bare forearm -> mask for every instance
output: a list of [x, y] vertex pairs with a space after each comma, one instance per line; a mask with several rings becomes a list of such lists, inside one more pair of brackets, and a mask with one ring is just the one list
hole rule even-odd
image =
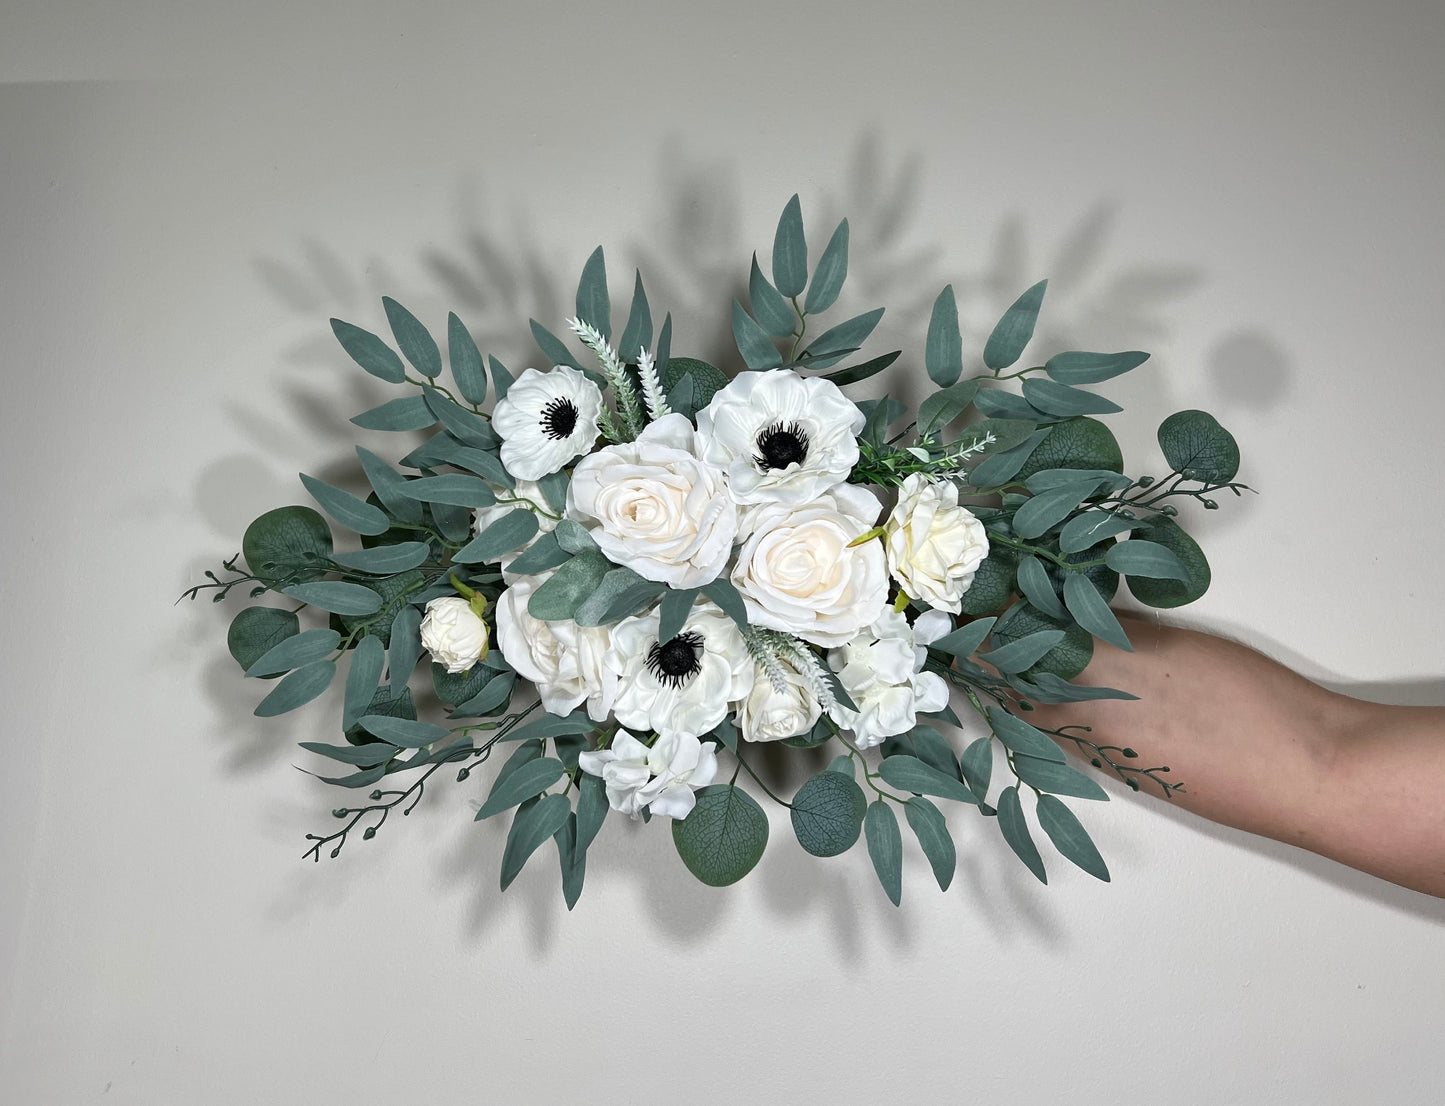
[[1308, 849], [1417, 890], [1445, 897], [1445, 709], [1390, 707], [1358, 701], [1322, 688], [1251, 649], [1213, 636], [1129, 618], [1124, 622], [1136, 652], [1125, 653], [1099, 641], [1093, 663], [1078, 682], [1116, 687], [1140, 696], [1138, 701], [1108, 700], [1040, 708], [1037, 719], [1052, 727], [1070, 723], [1089, 724], [1098, 743], [1133, 746], [1148, 762], [1170, 766], [1170, 777], [1186, 784], [1173, 801], [1204, 817]]

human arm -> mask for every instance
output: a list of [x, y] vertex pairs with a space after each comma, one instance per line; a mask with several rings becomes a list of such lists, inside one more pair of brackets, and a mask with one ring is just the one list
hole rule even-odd
[[1077, 683], [1115, 687], [1139, 696], [1138, 701], [1104, 700], [1038, 708], [1031, 720], [1048, 728], [1079, 723], [1093, 728], [1089, 738], [1097, 743], [1133, 746], [1148, 763], [1170, 766], [1169, 778], [1185, 785], [1171, 800], [1202, 817], [1295, 845], [1415, 890], [1445, 898], [1445, 708], [1388, 706], [1361, 701], [1325, 689], [1247, 647], [1215, 636], [1125, 616], [1121, 619], [1134, 646], [1133, 654], [1096, 640], [1095, 658]]

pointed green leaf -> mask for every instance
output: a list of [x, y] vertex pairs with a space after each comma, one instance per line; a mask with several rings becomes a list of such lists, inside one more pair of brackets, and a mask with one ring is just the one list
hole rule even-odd
[[692, 608], [700, 589], [693, 588], [684, 590], [669, 590], [663, 595], [660, 606], [658, 640], [664, 642], [669, 641], [680, 633]]
[[399, 348], [408, 361], [425, 377], [434, 379], [441, 374], [442, 364], [439, 348], [427, 329], [412, 313], [396, 301], [388, 297], [383, 297], [383, 304]]
[[[979, 388], [978, 380], [966, 380], [944, 388], [927, 397], [919, 406], [917, 424], [919, 437], [925, 437], [945, 427], [959, 417], [973, 402]], [[973, 430], [968, 427], [960, 437], [965, 439]]]
[[[969, 478], [969, 483], [978, 488], [998, 487], [1012, 480], [1022, 470], [1032, 454], [1050, 434], [1049, 429], [1040, 429], [1029, 432], [1024, 441], [1016, 446], [1000, 450], [991, 449], [973, 470]], [[980, 426], [993, 420], [984, 420], [984, 422], [965, 431], [965, 437], [980, 435]], [[1032, 422], [1024, 422], [1019, 425], [1034, 426]], [[1015, 420], [996, 420], [1013, 424]]]
[[1041, 630], [1021, 637], [980, 656], [980, 660], [1007, 674], [1022, 672], [1029, 668], [1065, 639], [1065, 630]]
[[401, 521], [417, 523], [421, 521], [424, 513], [420, 503], [407, 494], [404, 488], [406, 479], [378, 456], [358, 445], [356, 451], [364, 471], [379, 500], [393, 517]]
[[459, 392], [470, 404], [479, 405], [485, 401], [487, 394], [487, 378], [482, 356], [468, 330], [455, 313], [448, 313], [448, 343], [450, 367]]
[[580, 897], [585, 876], [586, 859], [585, 848], [578, 848], [578, 819], [576, 813], [569, 813], [566, 822], [554, 835], [558, 848], [564, 901], [569, 911], [573, 908]]
[[702, 593], [726, 613], [741, 628], [747, 625], [745, 603], [732, 582], [722, 576], [701, 587]]
[[1045, 363], [1045, 370], [1052, 379], [1066, 385], [1075, 385], [1099, 383], [1130, 371], [1148, 359], [1148, 353], [1133, 351], [1114, 353], [1093, 353], [1078, 351], [1072, 351], [1055, 355]]
[[1065, 417], [1113, 413], [1123, 410], [1120, 406], [1093, 392], [1042, 379], [1030, 378], [1023, 381], [1022, 390], [1024, 399], [1036, 408], [1049, 414]]
[[[514, 378], [508, 369], [496, 357], [488, 355], [488, 363], [496, 397], [499, 401], [506, 398]], [[560, 363], [571, 366], [572, 360], [569, 354], [569, 359]], [[537, 328], [537, 324], [533, 323], [534, 334]], [[562, 352], [566, 352], [565, 347]]]
[[558, 568], [553, 575], [533, 592], [528, 602], [528, 611], [533, 617], [543, 621], [559, 621], [573, 618], [582, 604], [597, 588], [612, 566], [599, 552], [587, 552], [575, 556]]
[[966, 747], [960, 759], [962, 773], [980, 804], [986, 803], [992, 773], [993, 753], [991, 736], [985, 736], [974, 741]]
[[452, 736], [450, 731], [442, 727], [414, 720], [386, 715], [364, 714], [358, 720], [358, 725], [364, 730], [383, 740], [402, 748], [424, 748], [442, 739]]
[[585, 710], [577, 710], [565, 716], [546, 714], [518, 727], [501, 737], [500, 741], [509, 742], [551, 738], [562, 736], [591, 734], [599, 724], [590, 719]]
[[985, 364], [990, 370], [998, 371], [1011, 366], [1018, 360], [1033, 334], [1042, 299], [1048, 283], [1044, 279], [1023, 293], [1008, 310], [996, 325], [985, 346], [983, 358]]
[[637, 364], [640, 351], [651, 348], [653, 331], [650, 310], [644, 289], [640, 271], [636, 271], [634, 291], [628, 318], [617, 349], [625, 363]]
[[957, 382], [962, 372], [962, 342], [954, 291], [951, 284], [946, 286], [935, 300], [928, 329], [925, 350], [925, 367], [931, 379], [942, 387], [949, 387]]
[[835, 230], [818, 262], [810, 282], [803, 309], [808, 313], [821, 313], [827, 311], [836, 301], [845, 281], [848, 267], [848, 247], [849, 233], [848, 222], [844, 218]]
[[579, 606], [574, 617], [579, 626], [599, 626], [610, 625], [649, 608], [666, 590], [666, 585], [642, 577], [630, 568], [618, 567], [607, 571], [594, 591]]
[[804, 849], [814, 856], [827, 857], [838, 855], [851, 848], [860, 835], [867, 805], [863, 792], [849, 775], [825, 770], [805, 782], [792, 801], [790, 815], [796, 837]]
[[1019, 858], [1042, 883], [1047, 883], [1047, 875], [1040, 856], [1032, 841], [1020, 800], [1017, 786], [1012, 786], [1001, 792], [998, 803], [998, 820], [1000, 831], [1011, 848]]
[[385, 657], [385, 651], [380, 639], [373, 635], [366, 635], [360, 640], [353, 652], [345, 686], [342, 727], [343, 731], [352, 729], [367, 711], [373, 700], [381, 678]]
[[1014, 766], [1018, 777], [1026, 783], [1042, 791], [1099, 801], [1108, 801], [1108, 795], [1096, 781], [1069, 765], [1017, 753], [1014, 758]]
[[992, 706], [987, 709], [987, 718], [994, 733], [1006, 747], [1015, 752], [1062, 764], [1065, 758], [1061, 749], [1045, 734], [1001, 707]]
[[1190, 573], [1176, 554], [1164, 545], [1140, 538], [1112, 545], [1105, 555], [1106, 564], [1117, 572], [1127, 575], [1188, 582]]
[[566, 795], [554, 794], [545, 796], [539, 800], [518, 810], [505, 844], [500, 873], [500, 889], [505, 891], [537, 848], [565, 826], [570, 813], [570, 803]]
[[660, 380], [666, 380], [671, 358], [672, 322], [670, 312], [665, 317], [659, 333], [654, 357], [655, 363], [654, 367]]
[[302, 472], [299, 476], [303, 484], [328, 515], [344, 526], [360, 534], [373, 535], [383, 534], [389, 528], [390, 523], [385, 513], [378, 508], [351, 494]]
[[896, 907], [901, 903], [901, 892], [902, 842], [896, 816], [884, 800], [880, 799], [870, 803], [865, 816], [864, 830], [868, 851], [878, 878], [888, 897]]
[[611, 341], [610, 300], [607, 285], [603, 248], [599, 245], [590, 256], [583, 269], [576, 296], [576, 316], [596, 328], [607, 341]]
[[[578, 359], [560, 338], [534, 319], [528, 321], [534, 338], [549, 365], [575, 367]], [[492, 359], [493, 374], [501, 363]]]
[[454, 717], [461, 718], [490, 716], [508, 704], [516, 684], [517, 678], [515, 672], [502, 672], [491, 678], [473, 697], [456, 706], [452, 712]]
[[252, 678], [278, 675], [328, 657], [340, 643], [340, 635], [331, 629], [313, 629], [283, 639], [248, 667], [244, 675]]
[[1132, 651], [1127, 635], [1095, 585], [1081, 572], [1069, 572], [1065, 577], [1063, 593], [1066, 607], [1077, 623], [1091, 633], [1123, 650]]
[[579, 849], [585, 852], [595, 838], [604, 822], [609, 806], [605, 791], [605, 783], [602, 777], [584, 773], [578, 775], [577, 824]]
[[760, 371], [779, 367], [782, 363], [781, 355], [763, 328], [746, 312], [738, 301], [734, 300], [732, 307], [732, 328], [737, 347], [749, 369]]
[[887, 756], [880, 764], [880, 773], [890, 785], [901, 790], [919, 794], [932, 795], [977, 806], [977, 798], [962, 782], [913, 756], [903, 755]]
[[423, 400], [430, 411], [451, 435], [466, 445], [485, 450], [498, 446], [498, 438], [487, 421], [479, 415], [465, 409], [432, 388], [425, 387], [422, 394]]
[[302, 741], [298, 743], [301, 748], [336, 761], [359, 767], [372, 767], [385, 764], [397, 756], [398, 750], [393, 746], [380, 742], [371, 742], [361, 746], [342, 745], [336, 746], [322, 743]]
[[390, 383], [397, 384], [405, 382], [405, 371], [400, 357], [377, 335], [339, 319], [331, 318], [330, 324], [334, 334], [348, 355], [368, 373]]
[[1126, 576], [1128, 590], [1141, 602], [1154, 608], [1172, 608], [1193, 602], [1206, 592], [1211, 582], [1211, 570], [1202, 549], [1173, 519], [1157, 516], [1140, 532], [1152, 542], [1163, 546], [1173, 552], [1187, 571], [1188, 581], [1160, 580], [1144, 577]]
[[282, 590], [284, 594], [321, 610], [343, 615], [362, 616], [372, 614], [381, 609], [382, 599], [374, 590], [359, 584], [334, 581], [323, 581], [293, 585]]
[[1079, 552], [1088, 549], [1113, 536], [1144, 525], [1141, 520], [1128, 518], [1112, 512], [1103, 510], [1092, 510], [1079, 515], [1069, 521], [1062, 529], [1059, 536], [1060, 551], [1066, 554]]
[[783, 296], [795, 297], [803, 293], [808, 277], [806, 243], [799, 198], [796, 193], [788, 202], [780, 219], [775, 236], [772, 264], [774, 285]]
[[946, 891], [950, 885], [957, 866], [956, 850], [943, 815], [934, 804], [919, 796], [914, 796], [907, 801], [904, 807], [906, 817], [918, 840], [921, 848], [929, 862], [941, 891]]
[[1017, 568], [1017, 582], [1026, 599], [1042, 612], [1055, 619], [1066, 619], [1068, 615], [1041, 561], [1031, 553], [1020, 558]]
[[844, 321], [826, 331], [808, 345], [804, 352], [808, 366], [822, 368], [831, 356], [836, 360], [861, 347], [884, 315], [885, 308], [877, 308]]
[[316, 698], [326, 691], [335, 675], [336, 667], [335, 662], [330, 660], [317, 660], [293, 671], [282, 679], [255, 709], [254, 714], [259, 717], [269, 717], [288, 712]]
[[496, 498], [492, 485], [478, 477], [462, 474], [449, 473], [407, 481], [405, 488], [407, 494], [420, 501], [472, 508], [487, 507], [495, 504]]
[[753, 254], [749, 280], [749, 300], [753, 315], [769, 335], [780, 338], [791, 337], [797, 328], [797, 317], [790, 303], [764, 276], [758, 264], [756, 253]]
[[343, 567], [359, 571], [382, 575], [391, 575], [414, 568], [426, 562], [431, 555], [431, 547], [425, 542], [412, 541], [389, 545], [384, 545], [343, 553], [333, 553], [332, 558], [333, 562]]
[[977, 619], [931, 643], [928, 648], [937, 650], [966, 659], [975, 653], [987, 637], [995, 622], [993, 617]]
[[1105, 882], [1110, 882], [1110, 877], [1106, 864], [1089, 836], [1075, 815], [1064, 803], [1050, 795], [1044, 795], [1039, 798], [1036, 813], [1040, 825], [1061, 855], [1089, 874]]
[[892, 365], [901, 355], [901, 351], [893, 351], [854, 366], [850, 366], [825, 374], [824, 378], [841, 387], [870, 378]]
[[536, 575], [563, 564], [570, 559], [571, 555], [560, 548], [554, 533], [542, 534], [533, 544], [510, 562], [509, 570], [518, 575]]
[[1097, 482], [1087, 480], [1068, 484], [1034, 496], [1017, 509], [1013, 521], [1013, 529], [1018, 536], [1027, 540], [1037, 538], [1068, 517], [1085, 499], [1097, 490]]
[[389, 686], [394, 695], [401, 695], [407, 685], [421, 653], [419, 629], [423, 616], [420, 610], [408, 604], [403, 604], [397, 610], [390, 625], [388, 643]]
[[539, 524], [536, 514], [527, 508], [519, 507], [508, 512], [479, 532], [475, 538], [460, 550], [453, 554], [453, 562], [467, 564], [499, 561], [501, 557], [523, 546], [537, 533]]
[[392, 400], [354, 416], [349, 421], [364, 429], [384, 431], [417, 431], [429, 428], [437, 421], [420, 394]]

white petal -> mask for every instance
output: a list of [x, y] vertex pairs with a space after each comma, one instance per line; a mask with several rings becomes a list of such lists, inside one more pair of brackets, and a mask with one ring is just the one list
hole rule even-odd
[[664, 789], [651, 803], [649, 808], [654, 815], [662, 815], [681, 820], [686, 818], [695, 805], [695, 795], [691, 788], [684, 785], [678, 785]]

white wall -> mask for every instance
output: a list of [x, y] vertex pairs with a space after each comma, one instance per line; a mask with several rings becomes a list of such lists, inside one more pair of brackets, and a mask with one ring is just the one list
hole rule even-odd
[[1059, 865], [1041, 888], [980, 819], [956, 818], [961, 871], [944, 897], [910, 852], [902, 911], [882, 899], [862, 849], [829, 863], [804, 856], [781, 817], [759, 871], [727, 893], [694, 884], [661, 828], [609, 823], [593, 851], [581, 905], [564, 912], [551, 858], [534, 863], [504, 898], [495, 891], [502, 828], [470, 821], [480, 782], [438, 786], [412, 818], [316, 867], [298, 856], [337, 798], [297, 771], [296, 739], [330, 738], [328, 706], [264, 725], [223, 644], [228, 609], [171, 603], [267, 506], [304, 501], [296, 471], [347, 476], [352, 413], [383, 398], [331, 342], [329, 315], [380, 326], [382, 293], [437, 321], [454, 307], [509, 365], [528, 362], [527, 315], [561, 324], [583, 259], [604, 242], [621, 299], [633, 264], [678, 321], [676, 349], [727, 357], [727, 304], [795, 189], [817, 242], [843, 213], [853, 220], [854, 273], [844, 306], [890, 308], [876, 348], [920, 348], [931, 296], [954, 281], [973, 343], [1014, 293], [1051, 275], [1044, 344], [1152, 349], [1152, 365], [1112, 390], [1128, 411], [1114, 422], [1136, 469], [1153, 464], [1152, 427], [1176, 407], [1211, 408], [1240, 438], [1257, 497], [1194, 521], [1215, 564], [1214, 589], [1180, 620], [1239, 635], [1326, 683], [1397, 701], [1443, 702], [1439, 573], [1445, 177], [1445, 8], [1401, 0], [1150, 5], [639, 3], [627, 14], [590, 4], [93, 4], [7, 3], [0, 61], [0, 272], [4, 773], [0, 788], [0, 1099], [19, 1104], [80, 1103], [723, 1101], [1438, 1102], [1443, 905], [1287, 848], [1212, 827], [1125, 792], [1087, 814], [1117, 878], [1107, 887]]

